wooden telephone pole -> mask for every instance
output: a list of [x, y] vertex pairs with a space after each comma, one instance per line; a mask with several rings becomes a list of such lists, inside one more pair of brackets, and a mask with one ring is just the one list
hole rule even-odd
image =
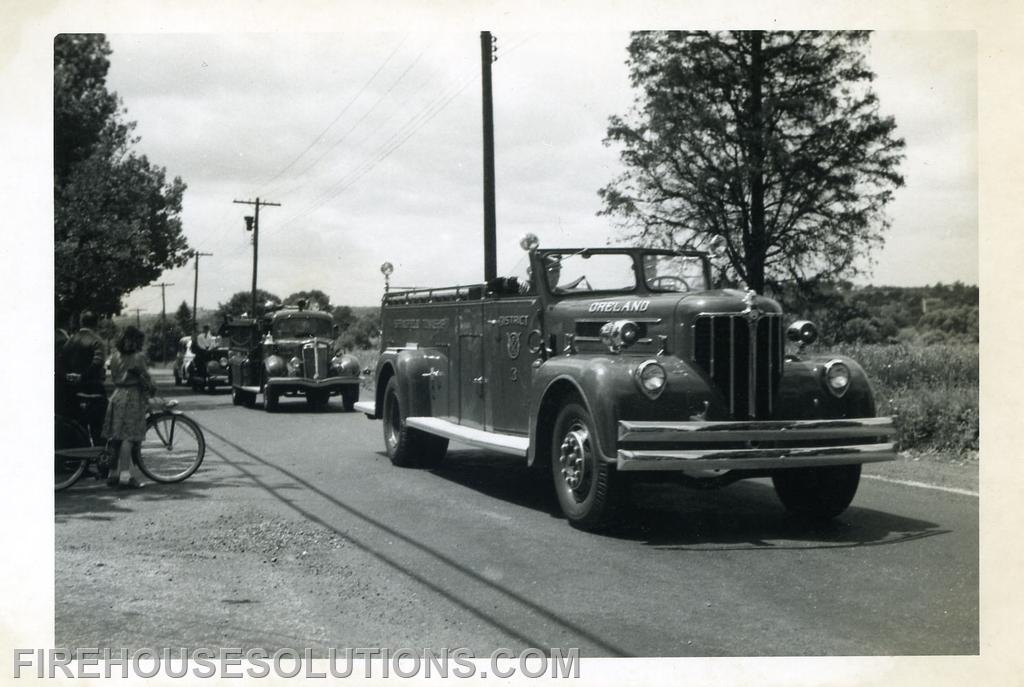
[[212, 256], [212, 253], [198, 252], [194, 252], [195, 262], [194, 292], [192, 314], [192, 333], [194, 336], [197, 332], [197, 318], [196, 314], [198, 286], [198, 280], [199, 260], [200, 256]]
[[255, 205], [254, 215], [252, 217], [246, 216], [246, 230], [253, 230], [253, 260], [252, 283], [252, 301], [250, 314], [252, 318], [256, 319], [256, 300], [257, 278], [258, 246], [259, 215], [261, 206], [269, 206], [280, 207], [280, 203], [274, 203], [260, 200], [259, 196], [254, 200], [234, 200], [233, 203], [240, 204]]
[[167, 358], [166, 343], [166, 309], [165, 290], [167, 286], [173, 286], [173, 283], [162, 283], [154, 285], [155, 286], [160, 287], [162, 292], [161, 325], [160, 331], [161, 341], [161, 350], [162, 362], [166, 362]]
[[480, 37], [481, 45], [483, 137], [484, 215], [484, 280], [489, 281], [497, 277], [496, 260], [496, 229], [494, 143], [491, 65], [496, 59], [496, 49], [495, 40], [489, 31], [482, 31]]

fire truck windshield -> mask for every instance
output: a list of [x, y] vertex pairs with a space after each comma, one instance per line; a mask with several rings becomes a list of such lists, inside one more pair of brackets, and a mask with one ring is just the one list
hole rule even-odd
[[545, 275], [551, 291], [556, 294], [571, 294], [595, 291], [614, 292], [631, 292], [637, 288], [637, 275], [641, 275], [648, 290], [658, 292], [680, 292], [704, 290], [708, 288], [704, 257], [699, 254], [682, 254], [665, 251], [627, 251], [587, 250], [558, 252], [545, 252], [541, 259], [545, 267]]
[[703, 290], [707, 288], [706, 277], [703, 258], [696, 255], [688, 255], [647, 253], [642, 256], [642, 264], [644, 277], [647, 288], [653, 291], [670, 291], [679, 292]]
[[631, 291], [637, 287], [632, 255], [628, 253], [593, 253], [584, 251], [572, 253], [547, 253], [543, 258], [546, 268], [546, 277], [552, 292], [561, 294], [594, 291]]

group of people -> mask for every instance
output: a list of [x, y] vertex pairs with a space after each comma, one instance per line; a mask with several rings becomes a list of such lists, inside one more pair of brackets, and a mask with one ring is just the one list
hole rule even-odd
[[104, 385], [106, 377], [106, 353], [104, 341], [95, 331], [97, 316], [89, 311], [80, 314], [80, 329], [62, 343], [59, 334], [56, 361], [56, 397], [58, 413], [81, 419], [88, 428], [93, 442], [98, 443], [104, 438], [110, 442], [117, 460], [108, 473], [107, 484], [112, 487], [140, 488], [142, 483], [135, 466], [145, 436], [148, 399], [154, 395], [156, 389], [147, 369], [148, 365], [143, 348], [145, 334], [134, 326], [126, 326], [118, 338], [109, 365], [114, 391], [108, 402]]

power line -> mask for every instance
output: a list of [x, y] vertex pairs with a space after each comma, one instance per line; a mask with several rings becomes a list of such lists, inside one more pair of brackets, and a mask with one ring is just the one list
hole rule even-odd
[[[318, 196], [311, 206], [286, 220], [274, 230], [268, 233], [272, 234], [315, 211], [335, 197], [352, 186], [402, 146], [410, 138], [445, 108], [452, 100], [463, 92], [476, 79], [481, 77], [479, 73], [465, 80], [454, 92], [447, 96], [443, 94], [422, 108], [411, 117], [390, 137], [364, 160], [364, 162], [349, 170], [338, 183], [330, 187], [325, 193]], [[537, 34], [530, 34], [501, 53], [508, 56], [533, 38]], [[404, 136], [403, 131], [412, 127]]]
[[425, 51], [421, 51], [417, 56], [374, 103], [345, 133], [298, 173], [295, 184], [280, 193], [280, 195], [289, 195], [302, 185], [301, 177], [320, 162], [328, 154], [347, 139], [350, 134], [374, 111], [405, 77], [422, 58]]
[[361, 163], [352, 168], [339, 181], [316, 199], [310, 207], [286, 220], [273, 231], [268, 233], [274, 233], [318, 209], [341, 193], [348, 189], [396, 151], [408, 140], [428, 123], [469, 86], [478, 76], [467, 79], [460, 87], [447, 96], [443, 95], [411, 118], [396, 132]]
[[404, 35], [401, 40], [357, 92], [327, 126], [300, 153], [275, 175], [260, 186], [257, 190], [263, 190], [279, 178], [294, 165], [310, 150], [314, 147], [354, 104], [391, 60], [405, 42], [408, 36]]

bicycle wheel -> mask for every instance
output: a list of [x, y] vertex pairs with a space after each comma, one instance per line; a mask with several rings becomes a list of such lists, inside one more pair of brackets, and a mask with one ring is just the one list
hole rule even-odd
[[152, 414], [147, 420], [147, 432], [141, 447], [141, 453], [136, 462], [141, 471], [152, 480], [166, 483], [182, 481], [192, 475], [201, 465], [205, 452], [205, 440], [201, 429], [193, 420], [179, 413], [169, 412]]
[[64, 489], [75, 483], [83, 474], [87, 468], [88, 459], [83, 456], [62, 452], [71, 449], [81, 449], [91, 447], [91, 441], [87, 431], [75, 422], [59, 417], [55, 417], [55, 480], [54, 487], [55, 491]]

